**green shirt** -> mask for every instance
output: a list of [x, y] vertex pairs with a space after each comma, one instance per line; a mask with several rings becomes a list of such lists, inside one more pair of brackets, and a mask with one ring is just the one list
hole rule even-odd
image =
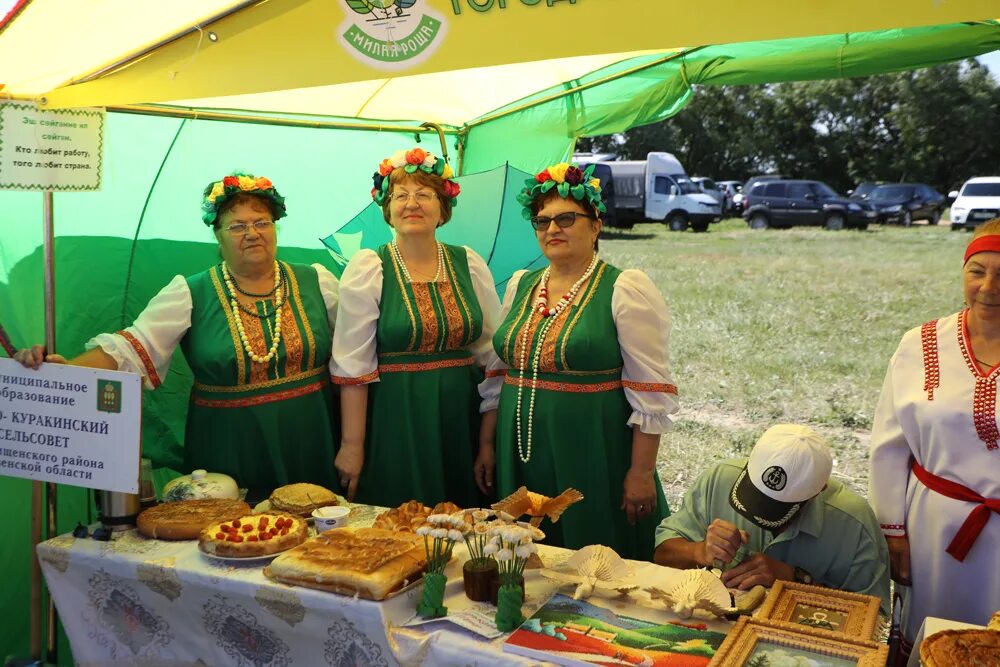
[[890, 608], [888, 550], [875, 515], [865, 500], [833, 478], [817, 497], [806, 503], [787, 528], [778, 535], [749, 521], [730, 506], [729, 497], [733, 485], [746, 463], [746, 459], [735, 459], [719, 463], [696, 479], [684, 498], [682, 508], [662, 521], [656, 531], [655, 542], [657, 546], [665, 540], [680, 537], [692, 541], [705, 540], [707, 527], [717, 518], [732, 523], [749, 534], [749, 540], [737, 557], [747, 552], [760, 552], [794, 567], [802, 568], [812, 575], [815, 582], [833, 588], [881, 597], [883, 614], [888, 615]]

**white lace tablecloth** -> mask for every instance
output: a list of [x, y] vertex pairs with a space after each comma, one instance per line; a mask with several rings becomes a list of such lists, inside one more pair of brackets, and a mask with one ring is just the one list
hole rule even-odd
[[[37, 556], [72, 647], [75, 663], [86, 667], [132, 665], [146, 667], [185, 665], [276, 667], [292, 666], [377, 667], [392, 665], [492, 666], [540, 664], [502, 651], [505, 634], [490, 640], [443, 619], [411, 626], [422, 587], [417, 586], [384, 602], [373, 602], [274, 582], [263, 576], [263, 563], [247, 564], [211, 559], [200, 552], [195, 541], [171, 542], [147, 539], [130, 530], [109, 543], [63, 535], [37, 545]], [[466, 557], [463, 546], [445, 571], [449, 579], [445, 602], [451, 611], [468, 611], [478, 606], [464, 597], [461, 568]], [[558, 585], [535, 572], [527, 571], [524, 615], [529, 615], [555, 592]], [[368, 525], [383, 508], [356, 507], [351, 525]], [[541, 555], [547, 564], [566, 558], [570, 551], [542, 546]], [[481, 611], [488, 613], [493, 608], [481, 603]]]

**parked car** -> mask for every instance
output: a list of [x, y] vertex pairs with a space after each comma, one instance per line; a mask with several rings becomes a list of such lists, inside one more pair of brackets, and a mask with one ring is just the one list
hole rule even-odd
[[760, 175], [754, 176], [749, 179], [743, 184], [744, 202], [746, 198], [750, 193], [755, 184], [761, 181], [785, 179], [784, 176], [776, 174], [768, 174], [766, 175]]
[[732, 180], [725, 181], [717, 181], [716, 184], [723, 192], [725, 196], [725, 204], [722, 212], [724, 217], [731, 215], [740, 215], [742, 212], [742, 203], [743, 197], [742, 190], [743, 182]]
[[699, 190], [704, 193], [709, 195], [719, 203], [721, 208], [724, 204], [724, 194], [715, 181], [707, 177], [694, 176], [690, 179]]
[[898, 223], [909, 227], [914, 220], [923, 219], [934, 225], [938, 224], [946, 203], [944, 196], [926, 184], [901, 183], [881, 185], [874, 188], [866, 199], [875, 209], [879, 223]]
[[949, 199], [954, 199], [950, 213], [952, 230], [964, 229], [972, 230], [979, 224], [1000, 216], [1000, 177], [980, 177], [969, 179], [962, 187], [960, 191], [952, 191], [949, 195]]
[[861, 182], [854, 190], [848, 191], [849, 198], [854, 199], [859, 199], [863, 200], [867, 199], [874, 190], [882, 184], [878, 182]]
[[849, 199], [840, 195], [822, 182], [806, 180], [782, 180], [762, 180], [755, 184], [746, 198], [746, 209], [742, 215], [752, 229], [765, 229], [769, 227], [790, 227], [796, 225], [819, 225], [831, 230], [847, 228], [863, 229], [876, 220], [876, 212], [870, 204]]

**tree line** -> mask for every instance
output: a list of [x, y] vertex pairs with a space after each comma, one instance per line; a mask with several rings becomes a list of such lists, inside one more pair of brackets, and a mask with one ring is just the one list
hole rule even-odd
[[649, 150], [675, 153], [690, 174], [742, 181], [755, 174], [778, 173], [787, 177], [820, 179], [843, 193], [861, 181], [924, 182], [944, 193], [957, 188], [970, 176], [1000, 175], [1000, 89], [987, 68], [973, 59], [920, 70], [859, 78], [746, 86], [699, 86], [687, 107], [667, 121], [632, 129], [619, 135], [580, 139], [578, 150], [611, 151], [626, 159], [643, 159]]

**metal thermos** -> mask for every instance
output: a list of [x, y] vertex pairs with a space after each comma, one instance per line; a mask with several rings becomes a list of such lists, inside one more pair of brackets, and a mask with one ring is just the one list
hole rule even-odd
[[100, 522], [106, 527], [113, 531], [122, 531], [127, 530], [135, 526], [137, 516], [140, 511], [140, 498], [139, 494], [133, 494], [103, 490], [95, 490], [96, 501]]

